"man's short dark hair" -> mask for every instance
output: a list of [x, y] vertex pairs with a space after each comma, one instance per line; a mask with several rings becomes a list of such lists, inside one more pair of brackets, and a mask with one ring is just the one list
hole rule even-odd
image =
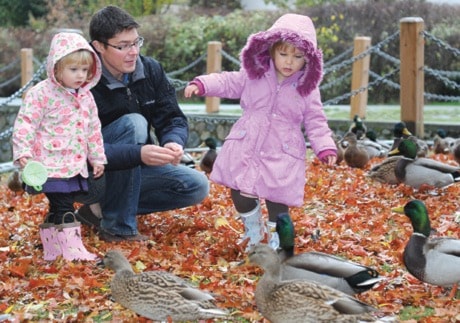
[[96, 40], [105, 43], [119, 33], [125, 30], [130, 30], [137, 27], [138, 29], [139, 25], [134, 19], [131, 15], [124, 10], [116, 6], [106, 6], [94, 14], [90, 21], [89, 30], [90, 37], [91, 41]]

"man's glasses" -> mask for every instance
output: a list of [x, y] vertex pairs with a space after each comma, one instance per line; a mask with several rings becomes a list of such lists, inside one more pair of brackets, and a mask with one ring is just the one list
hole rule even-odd
[[106, 42], [100, 42], [106, 45], [116, 49], [123, 52], [127, 52], [133, 47], [139, 48], [143, 46], [144, 38], [142, 37], [140, 37], [132, 43], [131, 44], [113, 45]]

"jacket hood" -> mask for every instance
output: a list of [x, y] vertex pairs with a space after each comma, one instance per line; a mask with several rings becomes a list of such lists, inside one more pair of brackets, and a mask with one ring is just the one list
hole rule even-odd
[[322, 78], [322, 67], [323, 63], [321, 50], [317, 48], [316, 33], [313, 23], [309, 17], [303, 15], [293, 14], [285, 14], [278, 19], [268, 30], [256, 33], [251, 35], [241, 53], [241, 60], [243, 68], [247, 71], [249, 78], [254, 79], [260, 78], [269, 69], [271, 60], [270, 49], [274, 43], [281, 40], [292, 44], [304, 53], [307, 62], [303, 74], [300, 78], [297, 85], [297, 90], [302, 96], [306, 96], [312, 92], [319, 84]]
[[47, 76], [55, 83], [59, 84], [55, 77], [54, 68], [58, 61], [65, 56], [73, 52], [83, 49], [90, 51], [92, 53], [95, 63], [94, 65], [93, 76], [83, 87], [89, 90], [97, 84], [101, 76], [102, 71], [100, 60], [96, 53], [85, 38], [78, 33], [68, 32], [62, 32], [55, 35], [51, 41], [50, 50], [47, 59]]

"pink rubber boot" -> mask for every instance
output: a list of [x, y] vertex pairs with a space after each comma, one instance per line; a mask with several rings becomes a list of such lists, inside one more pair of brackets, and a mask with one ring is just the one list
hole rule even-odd
[[[96, 260], [98, 259], [97, 255], [91, 253], [87, 250], [83, 244], [81, 237], [81, 223], [75, 220], [75, 221], [71, 223], [64, 223], [60, 225], [56, 225], [57, 229], [57, 235], [62, 251], [63, 258], [67, 260]], [[63, 218], [68, 214], [72, 214], [75, 218], [74, 214], [69, 212], [65, 214]]]
[[44, 223], [39, 226], [39, 234], [42, 242], [44, 255], [44, 259], [48, 261], [54, 261], [58, 256], [62, 255], [62, 251], [61, 246], [59, 242], [57, 234], [58, 234], [54, 223]]

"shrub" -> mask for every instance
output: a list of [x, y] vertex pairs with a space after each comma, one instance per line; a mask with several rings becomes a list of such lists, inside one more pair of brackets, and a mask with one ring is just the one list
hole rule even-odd
[[[194, 62], [206, 51], [208, 41], [221, 41], [225, 52], [237, 60], [249, 34], [269, 28], [284, 11], [252, 12], [215, 8], [186, 7], [158, 15], [148, 15], [137, 18], [141, 25], [139, 32], [146, 40], [141, 53], [157, 58], [168, 72], [177, 71]], [[318, 44], [323, 51], [326, 62], [353, 47], [353, 41], [356, 36], [371, 36], [373, 46], [400, 30], [399, 22], [401, 18], [415, 16], [423, 18], [428, 32], [454, 48], [459, 48], [460, 42], [460, 6], [436, 5], [421, 1], [407, 0], [386, 2], [364, 1], [300, 8], [295, 12], [311, 16], [317, 29]], [[80, 6], [67, 9], [63, 7], [67, 0], [54, 0], [56, 6], [44, 21], [49, 22], [47, 30], [41, 30], [42, 26], [39, 19], [35, 20], [34, 28], [4, 28], [0, 30], [0, 39], [3, 45], [3, 50], [0, 54], [0, 67], [8, 64], [18, 55], [20, 48], [29, 47], [34, 49], [34, 54], [38, 60], [44, 60], [47, 54], [52, 33], [57, 28], [65, 27], [81, 29], [87, 37], [87, 27], [90, 17]], [[425, 65], [433, 69], [457, 71], [460, 64], [457, 57], [441, 48], [434, 41], [426, 40]], [[399, 91], [385, 85], [369, 90], [369, 103], [393, 103], [399, 101]], [[453, 89], [427, 75], [425, 80], [426, 92], [450, 95], [458, 95], [458, 90]], [[391, 62], [377, 55], [371, 55], [371, 70], [378, 75], [383, 75], [396, 68]], [[350, 81], [348, 79], [322, 92], [323, 101], [350, 91]], [[187, 81], [199, 74], [205, 73], [206, 64], [204, 59], [185, 72], [174, 77]], [[399, 37], [395, 40], [379, 50], [399, 59]], [[222, 70], [234, 70], [240, 67], [229, 60], [223, 59]], [[20, 87], [18, 82], [12, 87], [0, 89], [0, 96], [7, 96]], [[338, 71], [327, 76], [326, 82], [337, 79], [346, 72]], [[399, 84], [398, 73], [393, 81]], [[1, 74], [1, 79], [5, 79], [9, 76]], [[20, 73], [19, 66], [13, 73]], [[79, 3], [86, 3], [82, 0], [75, 0]]]

